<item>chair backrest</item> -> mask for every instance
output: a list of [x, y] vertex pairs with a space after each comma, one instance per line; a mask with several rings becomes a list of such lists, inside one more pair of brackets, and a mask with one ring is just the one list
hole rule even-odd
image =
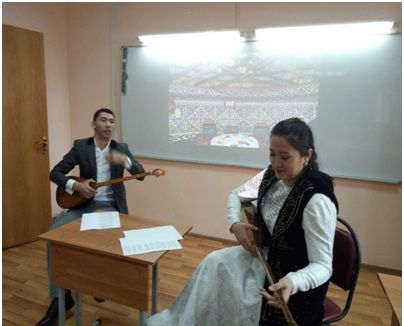
[[349, 290], [353, 281], [354, 281], [356, 265], [357, 265], [357, 253], [356, 244], [351, 232], [337, 227], [335, 233], [333, 255], [333, 273], [331, 278], [331, 282], [332, 282], [340, 287], [345, 290]]
[[349, 291], [345, 305], [337, 320], [342, 319], [347, 313], [350, 307], [353, 298], [354, 292], [359, 274], [361, 262], [361, 252], [358, 238], [355, 232], [348, 222], [341, 218], [337, 220], [343, 225], [345, 229], [343, 229], [337, 226], [334, 240], [333, 259], [333, 273], [330, 281], [339, 287], [346, 291]]

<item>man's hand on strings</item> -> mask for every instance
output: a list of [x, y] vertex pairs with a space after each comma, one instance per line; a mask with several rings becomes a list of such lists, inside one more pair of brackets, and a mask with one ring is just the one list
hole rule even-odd
[[270, 293], [266, 290], [262, 288], [260, 289], [259, 294], [266, 299], [268, 304], [275, 307], [280, 309], [281, 307], [279, 300], [276, 294], [275, 295], [275, 291], [278, 291], [283, 297], [285, 302], [287, 303], [290, 297], [291, 293], [293, 289], [293, 283], [290, 279], [285, 277], [286, 278], [281, 278], [279, 281], [268, 288], [270, 292]]
[[239, 223], [234, 223], [231, 228], [231, 231], [235, 236], [238, 242], [248, 251], [254, 256], [256, 256], [256, 252], [255, 250], [253, 238], [253, 234], [251, 234], [259, 229], [255, 226], [251, 224], [247, 223], [237, 222]]
[[73, 186], [73, 190], [78, 192], [83, 196], [88, 199], [92, 198], [95, 194], [95, 192], [96, 190], [89, 184], [94, 183], [95, 183], [95, 180], [91, 179], [87, 179], [87, 180], [80, 182], [76, 181]]

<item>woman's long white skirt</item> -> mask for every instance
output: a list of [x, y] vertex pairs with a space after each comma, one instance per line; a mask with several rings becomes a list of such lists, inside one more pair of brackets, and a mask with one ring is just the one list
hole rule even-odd
[[206, 256], [199, 265], [189, 282], [170, 307], [162, 312], [152, 316], [147, 321], [147, 326], [254, 326], [258, 325], [262, 299], [259, 293], [259, 289], [264, 286], [265, 271], [258, 259], [254, 257], [241, 246], [236, 246], [215, 251]]

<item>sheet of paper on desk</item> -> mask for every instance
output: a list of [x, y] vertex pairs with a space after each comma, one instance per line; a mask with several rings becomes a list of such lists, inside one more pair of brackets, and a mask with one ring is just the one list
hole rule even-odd
[[163, 240], [159, 241], [137, 242], [133, 242], [126, 238], [120, 238], [121, 245], [124, 256], [131, 255], [142, 254], [151, 252], [160, 251], [180, 249], [183, 248], [177, 240]]
[[124, 231], [125, 238], [120, 238], [122, 250], [124, 255], [129, 255], [140, 254], [149, 252], [158, 251], [181, 249], [182, 247], [178, 241], [179, 240], [184, 239], [173, 226], [169, 225], [167, 226], [162, 226], [132, 230]]
[[80, 231], [95, 229], [99, 229], [118, 228], [121, 226], [118, 212], [114, 211], [115, 212], [98, 212], [86, 214], [83, 214], [81, 224]]
[[152, 241], [165, 240], [179, 240], [183, 239], [176, 229], [171, 225], [162, 226], [132, 230], [124, 231], [125, 238], [129, 239], [134, 242]]

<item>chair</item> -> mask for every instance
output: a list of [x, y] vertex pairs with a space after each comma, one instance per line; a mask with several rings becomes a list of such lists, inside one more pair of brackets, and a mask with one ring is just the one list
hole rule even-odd
[[333, 273], [331, 277], [330, 282], [334, 284], [343, 290], [348, 292], [344, 307], [342, 308], [327, 296], [324, 302], [324, 307], [325, 311], [322, 323], [324, 325], [328, 325], [333, 322], [339, 321], [345, 317], [350, 309], [360, 269], [361, 259], [361, 254], [359, 241], [355, 232], [348, 222], [343, 219], [338, 217], [338, 221], [343, 225], [345, 229], [343, 229], [337, 226], [334, 240], [333, 259]]

